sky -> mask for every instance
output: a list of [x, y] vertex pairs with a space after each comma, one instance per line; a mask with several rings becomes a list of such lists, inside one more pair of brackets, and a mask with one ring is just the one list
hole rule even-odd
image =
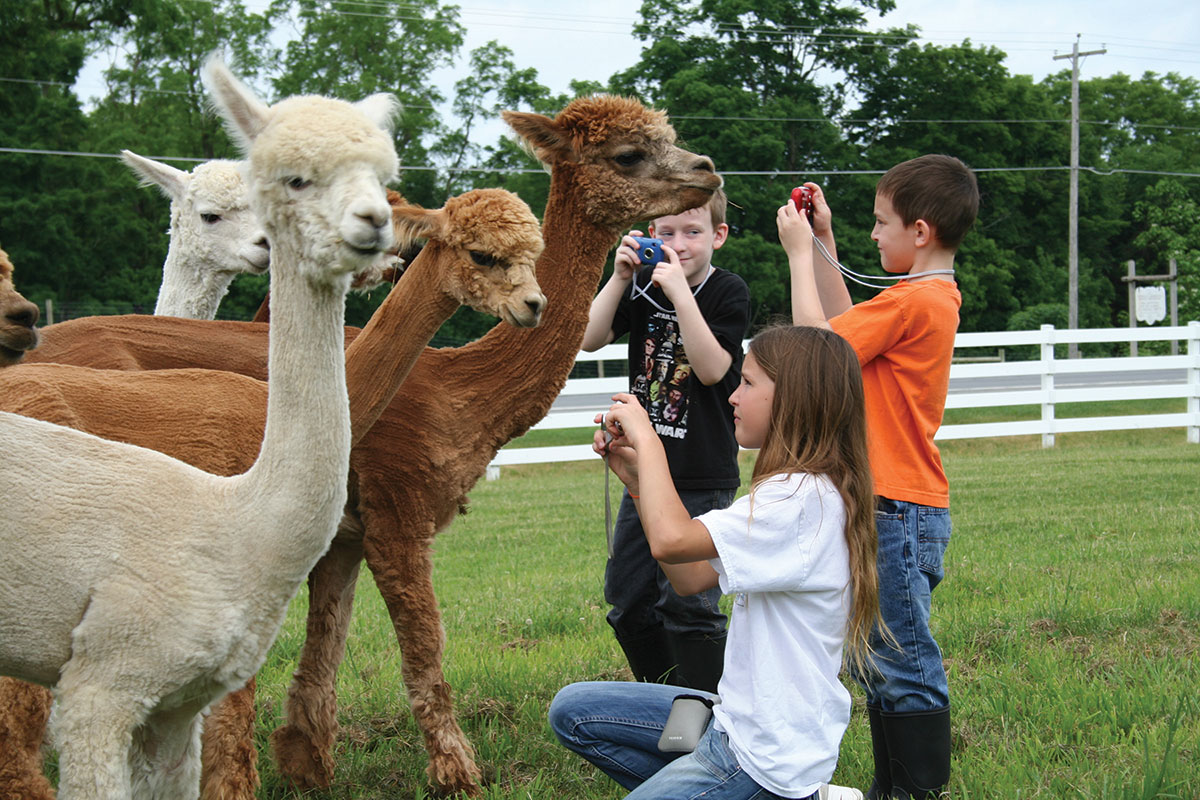
[[[1162, 73], [1174, 71], [1200, 79], [1200, 3], [1195, 0], [1091, 0], [898, 0], [897, 9], [882, 18], [872, 17], [871, 28], [885, 28], [911, 23], [921, 27], [921, 42], [947, 46], [969, 39], [973, 45], [994, 45], [1009, 55], [1006, 64], [1011, 74], [1030, 74], [1036, 80], [1070, 66], [1070, 59], [1055, 60], [1055, 55], [1070, 55], [1078, 33], [1080, 52], [1106, 50], [1105, 54], [1080, 59], [1081, 80], [1122, 72], [1137, 78], [1147, 71]], [[571, 79], [605, 81], [613, 74], [636, 63], [643, 45], [629, 33], [641, 7], [641, 0], [460, 0], [461, 21], [467, 33], [456, 67], [438, 72], [433, 78], [449, 97], [455, 80], [463, 77], [470, 51], [493, 38], [511, 49], [517, 68], [536, 68], [539, 81], [556, 93], [567, 92]], [[75, 88], [84, 101], [104, 91], [97, 70], [85, 70]], [[508, 129], [501, 123], [480, 127], [471, 138], [488, 144]], [[266, 0], [246, 0], [249, 9], [265, 6]], [[448, 105], [442, 115], [449, 121]]]
[[[911, 23], [921, 27], [922, 41], [945, 46], [969, 39], [974, 45], [995, 45], [1008, 54], [1007, 65], [1011, 74], [1031, 74], [1036, 81], [1071, 64], [1068, 59], [1054, 60], [1055, 55], [1069, 55], [1078, 33], [1081, 52], [1104, 49], [1108, 52], [1081, 60], [1082, 79], [1123, 72], [1139, 78], [1145, 71], [1174, 71], [1200, 78], [1200, 3], [1193, 0], [1144, 0], [1140, 2], [1058, 0], [898, 0], [896, 9], [881, 19], [874, 15], [871, 27], [882, 28]], [[536, 67], [541, 81], [555, 91], [565, 91], [570, 79], [606, 80], [610, 75], [637, 62], [642, 44], [629, 34], [642, 0], [485, 0], [463, 0], [462, 21], [468, 32], [463, 54], [493, 38], [512, 49], [517, 67]]]
[[[973, 45], [994, 45], [1006, 53], [1010, 74], [1029, 74], [1036, 80], [1070, 67], [1070, 58], [1055, 60], [1056, 55], [1070, 55], [1078, 34], [1080, 52], [1103, 50], [1107, 53], [1079, 59], [1081, 80], [1123, 72], [1137, 78], [1147, 71], [1162, 73], [1173, 71], [1200, 79], [1200, 3], [1195, 0], [1144, 0], [1138, 2], [1099, 0], [898, 0], [897, 9], [881, 18], [872, 14], [870, 28], [881, 29], [912, 23], [920, 27], [922, 43], [949, 46], [969, 39]], [[511, 49], [518, 68], [534, 67], [541, 81], [555, 93], [566, 92], [572, 79], [606, 82], [611, 75], [636, 63], [643, 45], [629, 33], [642, 4], [639, 0], [461, 0], [461, 19], [468, 32], [461, 62], [471, 50], [494, 38]], [[504, 131], [503, 124], [481, 128], [477, 141], [490, 142]], [[439, 74], [439, 83], [449, 86], [464, 73], [461, 67]]]

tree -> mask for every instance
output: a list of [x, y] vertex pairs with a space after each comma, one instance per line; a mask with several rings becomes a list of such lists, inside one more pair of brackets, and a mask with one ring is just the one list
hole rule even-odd
[[32, 300], [42, 304], [46, 299], [101, 300], [107, 295], [106, 281], [111, 274], [100, 243], [114, 227], [114, 219], [96, 211], [107, 206], [95, 201], [113, 173], [98, 160], [61, 155], [88, 149], [90, 124], [78, 100], [71, 91], [89, 52], [102, 32], [128, 24], [135, 3], [122, 0], [68, 3], [10, 0], [0, 5], [0, 96], [0, 113], [6, 121], [0, 132], [0, 146], [18, 151], [52, 151], [0, 153], [0, 244], [9, 252], [17, 266], [17, 286]]
[[1132, 212], [1140, 230], [1132, 241], [1137, 250], [1139, 269], [1143, 274], [1167, 274], [1170, 260], [1175, 259], [1179, 276], [1178, 281], [1179, 321], [1200, 320], [1200, 206], [1178, 179], [1163, 178], [1147, 190], [1144, 200], [1138, 200]]

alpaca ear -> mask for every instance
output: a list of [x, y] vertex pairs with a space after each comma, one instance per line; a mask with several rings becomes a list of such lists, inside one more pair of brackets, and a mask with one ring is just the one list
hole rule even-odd
[[139, 178], [139, 185], [144, 187], [153, 185], [158, 187], [169, 200], [176, 200], [182, 197], [191, 179], [191, 174], [157, 161], [143, 157], [127, 150], [121, 150], [121, 157], [124, 162]]
[[398, 250], [402, 252], [419, 239], [444, 238], [448, 228], [445, 213], [442, 209], [428, 210], [416, 205], [406, 204], [392, 206], [393, 228], [397, 240]]
[[504, 120], [514, 130], [534, 156], [545, 165], [564, 162], [573, 162], [579, 160], [570, 142], [553, 120], [546, 116], [534, 113], [510, 111], [503, 111], [501, 115]]
[[229, 133], [240, 145], [243, 152], [248, 153], [252, 142], [265, 127], [270, 116], [269, 107], [258, 99], [248, 88], [233, 75], [215, 51], [205, 62], [202, 72], [212, 97], [211, 101], [216, 111], [222, 118]]
[[389, 93], [376, 93], [353, 104], [379, 127], [389, 133], [393, 133], [395, 119], [403, 107], [400, 101], [393, 95]]

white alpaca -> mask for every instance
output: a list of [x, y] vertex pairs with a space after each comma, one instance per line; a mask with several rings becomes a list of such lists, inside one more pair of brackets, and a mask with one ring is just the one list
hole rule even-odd
[[282, 622], [288, 603], [330, 542], [346, 502], [350, 428], [343, 359], [343, 309], [351, 275], [392, 244], [391, 214], [383, 185], [397, 173], [397, 158], [387, 129], [396, 110], [394, 97], [379, 94], [357, 104], [317, 97], [296, 97], [267, 108], [214, 57], [205, 66], [205, 78], [228, 125], [249, 151], [252, 204], [272, 240], [271, 289], [275, 318], [270, 328], [267, 421], [260, 455], [247, 473], [229, 478], [210, 475], [159, 453], [11, 414], [0, 414], [0, 495], [6, 499], [0, 534], [0, 673], [56, 687], [55, 738], [60, 750], [60, 800], [197, 797], [200, 771], [200, 713], [210, 702], [246, 682], [260, 666]]
[[233, 279], [242, 273], [261, 274], [268, 268], [269, 250], [266, 235], [257, 217], [250, 208], [249, 195], [238, 161], [214, 160], [199, 164], [189, 173], [123, 149], [122, 160], [140, 177], [142, 186], [156, 185], [170, 201], [169, 245], [155, 311], [156, 315], [212, 320]]

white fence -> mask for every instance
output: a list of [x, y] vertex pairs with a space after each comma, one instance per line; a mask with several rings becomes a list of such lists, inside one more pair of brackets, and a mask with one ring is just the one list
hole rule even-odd
[[[1055, 434], [1068, 432], [1185, 427], [1188, 443], [1200, 443], [1200, 322], [1192, 321], [1188, 326], [1066, 330], [1047, 325], [1036, 331], [961, 333], [956, 337], [956, 350], [974, 348], [1007, 348], [1032, 345], [1040, 348], [1040, 360], [955, 363], [951, 368], [947, 409], [1038, 405], [1042, 411], [1038, 420], [943, 425], [935, 438], [942, 440], [1040, 434], [1044, 448], [1053, 446]], [[553, 409], [533, 430], [593, 427], [595, 415], [610, 405], [605, 398], [628, 388], [628, 378], [624, 376], [569, 380], [559, 398], [582, 397], [595, 403], [570, 410]], [[1154, 399], [1187, 398], [1186, 412], [1064, 418], [1054, 416], [1057, 403]], [[1054, 345], [1129, 342], [1134, 353], [1138, 342], [1186, 342], [1185, 355], [1057, 359]], [[507, 448], [498, 453], [489, 470], [489, 477], [496, 477], [499, 466], [536, 463], [554, 463], [595, 458], [588, 444], [560, 446]], [[578, 362], [626, 361], [627, 345], [614, 343], [593, 353], [579, 353]], [[1070, 383], [1068, 375], [1094, 378], [1075, 388], [1058, 384]], [[1011, 388], [1024, 383], [1037, 384], [1031, 388]]]

